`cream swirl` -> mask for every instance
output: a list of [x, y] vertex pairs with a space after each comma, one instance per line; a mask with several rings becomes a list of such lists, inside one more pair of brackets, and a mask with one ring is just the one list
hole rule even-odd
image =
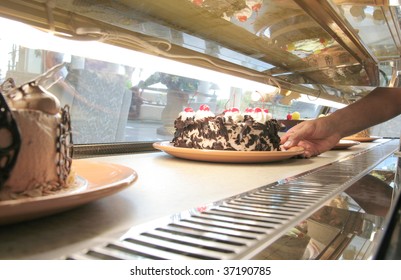
[[272, 114], [267, 111], [269, 110], [265, 109], [264, 110], [258, 107], [254, 109], [248, 109], [245, 111], [245, 115], [250, 115], [253, 119], [255, 122], [263, 124], [267, 122], [268, 120], [272, 119]]
[[230, 122], [237, 123], [243, 121], [244, 117], [240, 112], [239, 109], [234, 107], [234, 108], [229, 109], [224, 112], [224, 118], [225, 122]]
[[199, 120], [204, 119], [210, 117], [215, 117], [215, 115], [212, 111], [211, 113], [209, 106], [208, 106], [204, 104], [200, 106], [199, 110], [196, 111], [195, 116], [195, 120]]
[[194, 117], [195, 115], [195, 113], [192, 108], [188, 107], [186, 107], [183, 111], [179, 113], [179, 118], [181, 118], [181, 120], [186, 120]]

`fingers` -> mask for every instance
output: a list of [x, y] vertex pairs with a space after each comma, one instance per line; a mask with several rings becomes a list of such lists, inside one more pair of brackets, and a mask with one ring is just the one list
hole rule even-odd
[[289, 139], [283, 143], [283, 147], [286, 149], [288, 149], [297, 145], [297, 143], [290, 139]]
[[304, 148], [304, 151], [303, 156], [306, 158], [308, 158], [316, 156], [320, 154], [318, 150], [316, 149], [314, 145], [308, 142], [301, 141], [299, 144], [299, 146]]
[[294, 146], [298, 145], [298, 144], [301, 139], [299, 139], [299, 135], [303, 135], [300, 132], [300, 130], [290, 130], [282, 137], [281, 142], [282, 144], [285, 149], [288, 149]]

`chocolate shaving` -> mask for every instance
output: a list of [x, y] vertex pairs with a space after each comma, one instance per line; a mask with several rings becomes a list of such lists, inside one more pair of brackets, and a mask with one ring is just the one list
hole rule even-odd
[[5, 87], [5, 83], [10, 83], [10, 87], [15, 87], [15, 83], [12, 79], [8, 79], [6, 82], [1, 85], [0, 96], [0, 130], [4, 132], [4, 131], [11, 137], [11, 141], [5, 146], [0, 145], [0, 190], [4, 183], [9, 177], [12, 170], [15, 165], [19, 152], [21, 144], [21, 139], [19, 130], [12, 113], [4, 97], [2, 92]]
[[73, 142], [72, 137], [71, 126], [70, 109], [68, 105], [65, 105], [65, 107], [61, 109], [61, 122], [59, 125], [57, 132], [58, 140], [56, 144], [57, 154], [58, 159], [56, 164], [57, 172], [59, 177], [59, 181], [62, 185], [66, 181], [71, 171], [72, 160], [73, 154]]

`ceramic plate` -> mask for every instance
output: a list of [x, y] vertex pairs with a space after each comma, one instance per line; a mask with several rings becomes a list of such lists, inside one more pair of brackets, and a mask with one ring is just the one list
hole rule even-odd
[[342, 139], [346, 140], [350, 140], [360, 142], [372, 142], [378, 139], [381, 139], [381, 137], [377, 136], [371, 136], [369, 137], [345, 137]]
[[74, 161], [72, 166], [77, 175], [78, 186], [52, 195], [33, 198], [23, 198], [12, 200], [0, 201], [0, 225], [14, 223], [28, 220], [53, 214], [61, 212], [87, 203], [113, 194], [123, 189], [137, 180], [137, 173], [131, 168], [115, 164], [99, 162], [84, 159]]
[[303, 153], [304, 149], [300, 147], [294, 147], [289, 150], [285, 151], [233, 151], [211, 150], [206, 150], [174, 147], [168, 140], [163, 142], [157, 142], [153, 144], [153, 147], [157, 149], [179, 158], [201, 161], [216, 162], [239, 163], [273, 162], [287, 159]]
[[345, 140], [343, 139], [339, 141], [340, 142], [336, 144], [332, 149], [336, 150], [337, 149], [346, 149], [353, 146], [361, 144], [359, 143], [361, 142], [350, 140]]

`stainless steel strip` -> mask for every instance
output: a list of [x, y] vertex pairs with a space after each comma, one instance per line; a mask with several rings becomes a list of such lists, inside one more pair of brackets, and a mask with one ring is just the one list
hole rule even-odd
[[134, 255], [142, 255], [150, 259], [178, 259], [187, 260], [200, 259], [196, 258], [183, 254], [177, 254], [171, 251], [165, 250], [160, 250], [160, 248], [156, 247], [147, 246], [146, 244], [139, 244], [141, 242], [133, 243], [131, 239], [127, 239], [120, 241], [116, 241], [110, 244], [112, 245], [120, 247], [122, 250], [127, 249], [132, 251]]
[[219, 242], [227, 244], [232, 244], [238, 246], [246, 246], [251, 244], [246, 239], [222, 234], [218, 233], [208, 232], [198, 230], [190, 228], [179, 227], [173, 226], [165, 226], [167, 227], [163, 227], [157, 228], [157, 230], [162, 231], [172, 232], [183, 236], [188, 236], [195, 237], [200, 239], [213, 240], [217, 242]]
[[233, 253], [239, 248], [243, 247], [243, 245], [231, 244], [221, 242], [211, 239], [207, 240], [207, 239], [190, 236], [187, 236], [173, 232], [162, 231], [156, 229], [148, 231], [143, 235], [150, 237], [163, 240], [169, 240], [174, 243], [181, 244], [190, 244], [192, 243], [194, 247], [204, 248], [208, 248], [210, 250], [218, 252], [229, 253]]
[[213, 225], [209, 225], [191, 222], [192, 221], [187, 221], [183, 220], [185, 221], [181, 221], [170, 224], [170, 226], [187, 228], [192, 229], [194, 229], [209, 233], [216, 233], [225, 235], [228, 238], [233, 237], [242, 239], [247, 240], [254, 240], [258, 239], [258, 234], [256, 233], [250, 232], [246, 232], [235, 230], [219, 227], [214, 227]]
[[208, 260], [212, 260], [221, 259], [226, 255], [235, 255], [234, 252], [219, 252], [213, 248], [189, 243], [182, 242], [181, 244], [177, 242], [173, 242], [150, 236], [146, 236], [142, 234], [129, 239], [124, 240], [136, 244], [145, 245], [145, 247], [147, 243], [149, 247], [155, 249], [155, 250], [166, 251], [173, 253], [177, 255], [188, 256], [200, 259]]

